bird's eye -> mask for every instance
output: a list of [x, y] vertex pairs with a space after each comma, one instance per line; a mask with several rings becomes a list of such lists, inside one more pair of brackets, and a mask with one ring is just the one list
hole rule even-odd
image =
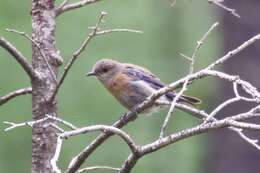
[[104, 73], [108, 72], [108, 68], [103, 68], [102, 72], [103, 70], [103, 74]]

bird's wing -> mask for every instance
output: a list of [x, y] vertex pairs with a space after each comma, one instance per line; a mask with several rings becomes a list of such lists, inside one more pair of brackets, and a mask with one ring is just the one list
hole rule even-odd
[[[125, 66], [123, 73], [128, 75], [132, 77], [134, 80], [139, 81], [143, 81], [147, 83], [151, 87], [156, 90], [157, 90], [164, 87], [166, 85], [162, 82], [161, 82], [159, 78], [148, 70], [142, 67], [136, 65], [130, 64], [124, 64]], [[176, 96], [176, 93], [174, 92], [169, 92], [165, 94], [166, 97], [171, 100]]]
[[[165, 85], [164, 83], [160, 81], [161, 80], [148, 70], [142, 67], [136, 65], [130, 64], [124, 64], [125, 66], [123, 73], [129, 76], [131, 76], [132, 79], [138, 81], [143, 81], [147, 84], [152, 88], [156, 90], [157, 90], [166, 86]], [[178, 99], [181, 101], [188, 103], [192, 105], [198, 104], [201, 102], [200, 100], [196, 98], [183, 95]], [[172, 92], [168, 92], [164, 95], [170, 100], [173, 100], [176, 95], [177, 94], [173, 91]]]
[[125, 66], [123, 73], [129, 76], [131, 76], [132, 79], [138, 81], [143, 81], [150, 85], [152, 88], [156, 90], [161, 88], [165, 86], [165, 84], [161, 82], [159, 78], [157, 77], [152, 73], [148, 70], [142, 67], [136, 65], [128, 64], [124, 64]]

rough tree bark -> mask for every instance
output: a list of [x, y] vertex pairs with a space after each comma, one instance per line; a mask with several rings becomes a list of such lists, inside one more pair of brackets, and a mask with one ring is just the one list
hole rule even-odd
[[[32, 0], [32, 9], [31, 13], [32, 17], [32, 38], [38, 45], [40, 49], [35, 45], [32, 46], [32, 61], [33, 67], [39, 75], [41, 77], [38, 79], [32, 79], [32, 102], [33, 118], [34, 120], [41, 119], [48, 114], [52, 116], [57, 116], [57, 110], [56, 99], [52, 102], [48, 102], [48, 100], [51, 96], [57, 84], [55, 79], [57, 75], [58, 67], [61, 63], [61, 59], [57, 50], [55, 47], [55, 21], [54, 0]], [[56, 147], [56, 143], [55, 130], [52, 128], [43, 127], [45, 123], [34, 124], [32, 131], [32, 173], [49, 173], [53, 171], [50, 165], [50, 160], [53, 156]], [[44, 53], [49, 64], [49, 66], [41, 55], [40, 51], [44, 52]]]

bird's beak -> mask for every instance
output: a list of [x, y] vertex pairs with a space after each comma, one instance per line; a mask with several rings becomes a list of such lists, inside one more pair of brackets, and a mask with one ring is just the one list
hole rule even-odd
[[96, 76], [96, 73], [92, 71], [87, 73], [86, 72], [86, 76]]

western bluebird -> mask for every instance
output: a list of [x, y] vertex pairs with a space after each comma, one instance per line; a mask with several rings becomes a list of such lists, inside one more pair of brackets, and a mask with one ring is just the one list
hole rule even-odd
[[[164, 87], [166, 85], [160, 81], [160, 79], [153, 74], [148, 70], [142, 67], [132, 64], [125, 63], [121, 63], [117, 61], [109, 59], [102, 59], [95, 64], [91, 72], [87, 73], [87, 76], [91, 76], [93, 75], [97, 77], [100, 81], [117, 100], [125, 107], [130, 110], [134, 110], [135, 106], [141, 103], [147, 99], [152, 94], [159, 89]], [[179, 101], [193, 105], [200, 103], [200, 100], [196, 98], [183, 95], [179, 98]], [[175, 92], [168, 92], [163, 96], [158, 99], [164, 101], [172, 101], [176, 94]], [[158, 107], [153, 106], [143, 112], [152, 112], [156, 111]]]

